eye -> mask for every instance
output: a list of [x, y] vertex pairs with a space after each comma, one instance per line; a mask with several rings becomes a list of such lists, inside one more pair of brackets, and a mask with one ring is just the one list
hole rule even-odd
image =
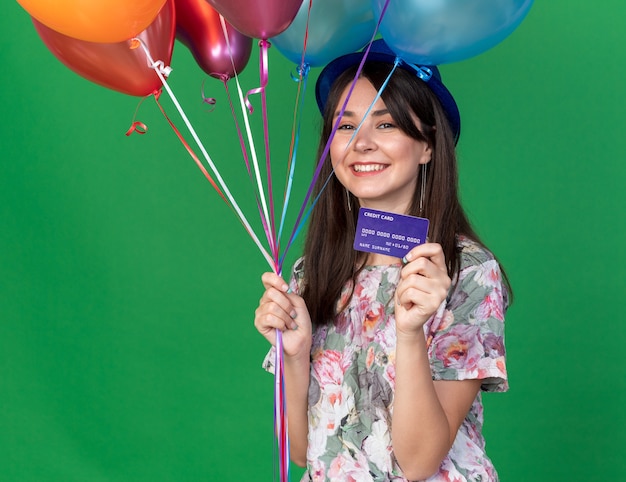
[[337, 130], [353, 130], [354, 128], [354, 126], [346, 123], [347, 124], [342, 124], [338, 126]]
[[397, 127], [391, 122], [381, 122], [378, 126], [379, 129], [389, 129]]

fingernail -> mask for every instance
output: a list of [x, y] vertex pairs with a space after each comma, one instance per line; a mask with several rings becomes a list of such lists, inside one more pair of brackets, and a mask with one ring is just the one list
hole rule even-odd
[[291, 312], [290, 315], [292, 319], [295, 319], [297, 317], [297, 313], [295, 310]]
[[292, 326], [292, 330], [296, 330], [298, 329], [298, 325], [295, 323], [293, 323]]
[[286, 288], [286, 293], [290, 294], [290, 293], [294, 292], [293, 291], [290, 287], [286, 286], [287, 290]]
[[402, 259], [402, 263], [405, 264], [407, 264], [411, 259], [411, 253], [407, 253]]

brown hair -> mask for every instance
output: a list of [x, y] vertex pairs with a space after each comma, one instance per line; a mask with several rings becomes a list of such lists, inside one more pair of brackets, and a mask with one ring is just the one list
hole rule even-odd
[[[460, 203], [458, 192], [458, 179], [454, 137], [438, 99], [422, 80], [408, 71], [396, 69], [381, 96], [397, 126], [409, 136], [432, 145], [432, 159], [427, 165], [426, 184], [423, 213], [418, 213], [423, 171], [419, 174], [411, 206], [406, 214], [429, 218], [429, 241], [441, 244], [446, 258], [449, 277], [454, 279], [460, 268], [460, 254], [457, 247], [457, 235], [463, 235], [480, 243]], [[341, 185], [334, 175], [329, 156], [327, 155], [314, 189], [313, 198], [320, 196], [312, 211], [304, 247], [304, 283], [302, 295], [307, 305], [314, 325], [332, 323], [336, 314], [346, 307], [337, 305], [342, 289], [349, 280], [354, 281], [365, 263], [366, 255], [353, 249], [359, 201]], [[356, 73], [356, 66], [344, 71], [333, 84], [326, 103], [318, 154], [320, 159], [332, 130], [334, 118], [341, 95], [352, 82]], [[379, 90], [389, 75], [392, 65], [380, 62], [366, 62], [360, 74]], [[414, 115], [421, 121], [421, 126], [415, 126]], [[349, 201], [354, 209], [348, 208]], [[323, 186], [330, 176], [328, 184]]]

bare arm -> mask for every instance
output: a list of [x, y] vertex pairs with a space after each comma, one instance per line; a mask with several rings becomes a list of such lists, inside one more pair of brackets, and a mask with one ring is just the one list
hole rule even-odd
[[450, 449], [457, 432], [480, 388], [481, 380], [451, 381], [433, 381], [431, 373], [423, 327], [445, 298], [450, 285], [443, 254], [439, 245], [425, 244], [412, 250], [409, 262], [403, 269], [396, 293], [396, 372], [393, 416], [392, 421], [392, 443], [395, 456], [406, 477], [412, 480], [423, 480], [436, 472], [441, 462]]
[[451, 448], [459, 428], [470, 408], [480, 388], [481, 380], [447, 381], [433, 381], [430, 369], [425, 340], [418, 336], [412, 339], [405, 338], [398, 340], [396, 352], [396, 384], [392, 425], [392, 437], [395, 456], [406, 477], [412, 480], [421, 480], [427, 478], [436, 472], [441, 462]]
[[276, 330], [281, 330], [283, 334], [285, 388], [291, 459], [300, 466], [305, 466], [308, 441], [308, 393], [310, 370], [311, 328], [310, 317], [303, 299], [299, 296], [288, 292], [288, 286], [280, 277], [272, 273], [265, 273], [262, 278], [266, 290], [255, 313], [255, 327], [274, 347], [276, 340]]

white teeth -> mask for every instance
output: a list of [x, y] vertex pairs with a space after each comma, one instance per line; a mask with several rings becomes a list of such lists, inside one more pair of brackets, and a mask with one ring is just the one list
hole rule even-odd
[[353, 169], [357, 172], [368, 172], [379, 171], [383, 170], [387, 166], [383, 165], [377, 165], [371, 164], [363, 165], [355, 164], [357, 165], [353, 165]]

